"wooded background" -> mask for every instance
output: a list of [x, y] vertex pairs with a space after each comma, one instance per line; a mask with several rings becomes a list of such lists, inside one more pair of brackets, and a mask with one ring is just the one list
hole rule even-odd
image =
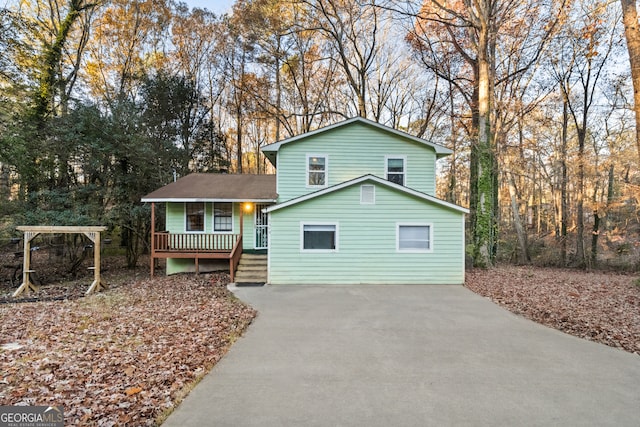
[[640, 106], [640, 39], [635, 0], [426, 0], [422, 3], [396, 0], [239, 0], [228, 15], [221, 16], [169, 0], [14, 0], [0, 10], [0, 234], [10, 236], [17, 224], [107, 225], [119, 233], [131, 267], [148, 245], [150, 208], [139, 202], [141, 196], [189, 172], [273, 173], [259, 149], [266, 144], [358, 115], [450, 147], [455, 153], [439, 163], [437, 196], [469, 208], [467, 249], [477, 265], [488, 266], [500, 260], [553, 265], [639, 270], [640, 127], [633, 106]]

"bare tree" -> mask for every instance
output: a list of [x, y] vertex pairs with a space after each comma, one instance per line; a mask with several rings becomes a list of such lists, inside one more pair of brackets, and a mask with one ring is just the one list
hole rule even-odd
[[[426, 0], [419, 12], [405, 11], [409, 15], [415, 17], [414, 29], [409, 35], [409, 39], [427, 67], [442, 78], [448, 80], [465, 99], [471, 112], [471, 122], [470, 199], [474, 254], [474, 262], [478, 265], [488, 266], [493, 263], [497, 249], [498, 176], [498, 148], [496, 138], [500, 129], [496, 124], [497, 109], [495, 101], [496, 87], [517, 78], [530, 69], [538, 60], [561, 16], [564, 2], [557, 4], [534, 0], [524, 2], [502, 1], [463, 2]], [[456, 65], [444, 70], [438, 61], [442, 54], [451, 58], [444, 63]], [[512, 63], [505, 59], [515, 54], [521, 59], [515, 67], [504, 66]], [[517, 50], [509, 50], [507, 46], [520, 46]], [[510, 51], [510, 55], [502, 55], [506, 51]]]
[[366, 2], [359, 0], [297, 0], [310, 15], [307, 21], [311, 24], [311, 28], [300, 28], [300, 30], [310, 30], [318, 32], [324, 37], [331, 48], [331, 52], [336, 56], [335, 60], [339, 66], [355, 98], [355, 107], [357, 115], [364, 117], [368, 117], [367, 102], [368, 85], [375, 66], [375, 60], [379, 49], [380, 9], [376, 7], [375, 0]]
[[622, 8], [624, 27], [628, 53], [631, 69], [631, 73], [634, 91], [634, 110], [636, 122], [636, 144], [640, 160], [640, 25], [638, 20], [637, 5], [635, 0], [620, 0]]

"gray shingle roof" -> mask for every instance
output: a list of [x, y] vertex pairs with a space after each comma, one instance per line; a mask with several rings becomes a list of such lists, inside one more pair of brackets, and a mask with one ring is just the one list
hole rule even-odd
[[203, 173], [194, 173], [181, 178], [174, 182], [164, 186], [145, 196], [140, 201], [145, 202], [160, 202], [211, 201], [273, 201], [277, 200], [276, 185], [276, 175], [225, 174]]

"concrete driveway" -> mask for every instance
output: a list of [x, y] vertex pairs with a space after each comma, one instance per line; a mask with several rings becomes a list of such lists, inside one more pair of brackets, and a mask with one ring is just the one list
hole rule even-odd
[[245, 335], [191, 393], [162, 427], [217, 426], [626, 426], [640, 426], [640, 357], [618, 350], [576, 338], [516, 316], [461, 286], [273, 286], [261, 288], [239, 288], [235, 294], [261, 312]]

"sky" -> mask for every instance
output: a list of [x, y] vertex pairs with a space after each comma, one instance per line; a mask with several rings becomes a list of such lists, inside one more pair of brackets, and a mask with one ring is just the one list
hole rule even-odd
[[231, 7], [235, 0], [179, 0], [186, 3], [191, 7], [205, 8], [213, 12], [217, 15], [220, 15], [226, 12], [230, 12]]

